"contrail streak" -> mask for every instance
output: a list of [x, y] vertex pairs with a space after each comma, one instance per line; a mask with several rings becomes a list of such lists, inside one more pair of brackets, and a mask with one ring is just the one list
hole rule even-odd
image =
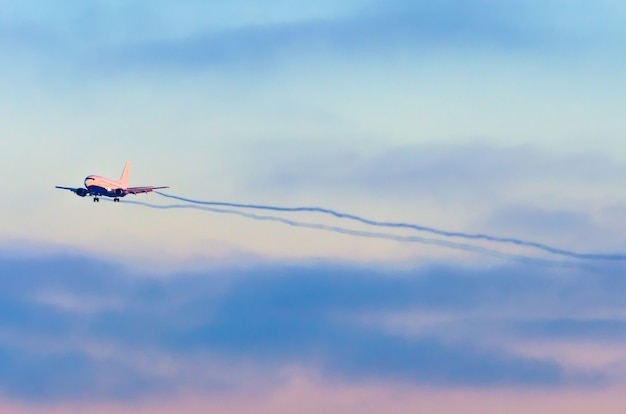
[[290, 226], [328, 231], [336, 233], [361, 237], [390, 240], [401, 242], [408, 242], [440, 246], [464, 251], [483, 254], [498, 258], [536, 264], [564, 266], [579, 266], [572, 262], [558, 261], [536, 258], [520, 255], [509, 254], [478, 246], [444, 240], [426, 238], [415, 236], [403, 236], [386, 233], [364, 231], [348, 229], [336, 226], [301, 222], [275, 216], [259, 215], [236, 210], [215, 208], [206, 206], [201, 206], [190, 204], [180, 204], [160, 205], [147, 203], [138, 201], [122, 200], [122, 203], [142, 206], [155, 209], [169, 210], [172, 209], [191, 209], [212, 212], [222, 214], [229, 214], [260, 221], [270, 221], [282, 223]]
[[588, 260], [626, 261], [626, 255], [622, 254], [588, 253], [582, 253], [558, 248], [541, 243], [513, 238], [500, 237], [483, 234], [475, 234], [459, 232], [453, 232], [415, 224], [408, 223], [377, 221], [350, 214], [338, 212], [333, 210], [319, 207], [281, 207], [265, 205], [245, 204], [222, 202], [200, 201], [167, 194], [155, 191], [155, 193], [164, 197], [177, 200], [200, 205], [228, 207], [249, 209], [264, 210], [280, 212], [315, 212], [330, 215], [339, 218], [346, 219], [374, 226], [392, 228], [411, 229], [447, 237], [489, 241], [493, 242], [504, 243], [534, 248], [553, 254], [572, 258]]

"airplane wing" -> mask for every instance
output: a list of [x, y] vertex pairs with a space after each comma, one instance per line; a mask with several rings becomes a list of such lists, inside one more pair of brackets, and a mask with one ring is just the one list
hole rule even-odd
[[151, 186], [146, 186], [144, 187], [131, 187], [127, 188], [127, 193], [130, 194], [148, 193], [158, 189], [164, 189], [171, 188], [168, 186], [159, 186], [155, 187]]
[[60, 186], [55, 186], [55, 188], [59, 189], [63, 189], [71, 191], [78, 195], [82, 197], [85, 197], [89, 192], [87, 189], [83, 188], [76, 188]]

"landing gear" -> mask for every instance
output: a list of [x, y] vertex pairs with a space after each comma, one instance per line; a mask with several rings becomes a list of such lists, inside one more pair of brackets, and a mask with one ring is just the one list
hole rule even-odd
[[100, 199], [98, 197], [94, 197], [93, 200], [93, 202], [99, 202]]
[[116, 197], [116, 198], [113, 199], [114, 202], [120, 202], [120, 199]]

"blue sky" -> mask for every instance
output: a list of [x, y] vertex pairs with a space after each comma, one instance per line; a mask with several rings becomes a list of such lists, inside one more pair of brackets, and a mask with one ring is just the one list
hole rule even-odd
[[[126, 401], [185, 393], [241, 396], [268, 384], [280, 394], [293, 369], [324, 384], [360, 387], [368, 383], [385, 390], [434, 388], [441, 392], [469, 388], [482, 392], [542, 390], [560, 397], [573, 389], [598, 390], [624, 385], [624, 324], [619, 263], [563, 262], [531, 249], [480, 242], [477, 246], [549, 261], [507, 260], [443, 246], [353, 236], [192, 209], [158, 210], [130, 204], [94, 203], [54, 189], [54, 185], [79, 186], [88, 173], [117, 178], [126, 160], [131, 160], [130, 185], [171, 185], [170, 193], [195, 199], [295, 206], [324, 206], [378, 220], [409, 222], [442, 229], [524, 239], [581, 252], [626, 253], [626, 145], [622, 106], [626, 83], [623, 73], [626, 7], [618, 1], [326, 1], [136, 2], [19, 2], [3, 5], [0, 17], [0, 169], [5, 187], [0, 200], [0, 275], [6, 288], [0, 296], [0, 393], [10, 404], [62, 404], [78, 401]], [[286, 218], [365, 231], [377, 230], [310, 213]], [[172, 201], [151, 193], [132, 200], [164, 205]], [[268, 412], [279, 412], [270, 400]]]

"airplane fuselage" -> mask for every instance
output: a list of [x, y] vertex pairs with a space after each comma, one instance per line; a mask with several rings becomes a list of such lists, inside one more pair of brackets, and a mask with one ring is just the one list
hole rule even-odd
[[85, 178], [84, 184], [87, 190], [92, 194], [98, 196], [104, 196], [118, 198], [126, 196], [127, 194], [126, 188], [120, 185], [119, 181], [112, 180], [107, 178], [94, 175], [90, 175]]

